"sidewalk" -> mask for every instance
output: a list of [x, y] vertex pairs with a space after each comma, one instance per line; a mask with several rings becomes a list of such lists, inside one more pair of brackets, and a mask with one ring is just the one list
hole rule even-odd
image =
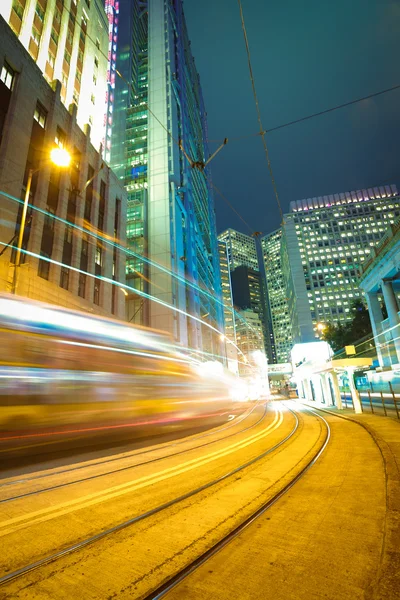
[[352, 409], [339, 410], [333, 406], [325, 408], [318, 407], [311, 403], [301, 403], [323, 412], [357, 422], [368, 431], [379, 448], [384, 462], [386, 478], [386, 502], [385, 535], [377, 580], [373, 586], [366, 595], [367, 599], [379, 600], [400, 598], [400, 421], [392, 418], [364, 413], [356, 415]]

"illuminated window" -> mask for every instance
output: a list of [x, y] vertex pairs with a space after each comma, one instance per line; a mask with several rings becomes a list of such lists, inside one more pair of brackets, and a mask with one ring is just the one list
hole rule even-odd
[[42, 107], [41, 103], [37, 102], [36, 107], [34, 114], [34, 120], [38, 122], [39, 125], [43, 128], [45, 128], [46, 124], [47, 116], [47, 112], [43, 106]]
[[15, 81], [15, 77], [16, 73], [15, 72], [6, 61], [4, 64], [1, 71], [0, 79], [5, 85], [8, 89], [12, 90]]

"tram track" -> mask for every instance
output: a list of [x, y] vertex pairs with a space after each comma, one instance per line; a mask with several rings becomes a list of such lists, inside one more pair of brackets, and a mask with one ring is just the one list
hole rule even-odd
[[195, 436], [178, 441], [155, 447], [142, 451], [135, 451], [126, 455], [114, 457], [110, 459], [77, 466], [68, 469], [64, 469], [49, 473], [45, 473], [27, 478], [18, 478], [17, 480], [0, 484], [0, 488], [20, 485], [40, 479], [62, 475], [84, 469], [89, 469], [102, 465], [106, 465], [113, 462], [124, 460], [162, 450], [176, 447], [192, 441], [218, 434], [239, 424], [247, 418], [260, 406], [264, 405], [264, 411], [260, 418], [254, 423], [240, 430], [223, 437], [196, 446], [192, 446], [186, 449], [156, 457], [152, 459], [106, 471], [98, 474], [51, 486], [46, 487], [5, 498], [0, 498], [0, 504], [18, 500], [27, 497], [81, 483], [106, 476], [155, 463], [170, 458], [217, 443], [228, 438], [242, 434], [258, 426], [265, 418], [267, 414], [267, 402], [257, 403], [240, 421], [232, 422], [230, 425]]
[[176, 497], [150, 510], [102, 531], [95, 535], [89, 537], [40, 559], [0, 577], [0, 585], [4, 585], [22, 577], [61, 558], [78, 551], [101, 540], [127, 528], [178, 504], [203, 492], [231, 478], [279, 449], [287, 443], [297, 432], [299, 425], [299, 419], [294, 411], [289, 411], [295, 416], [295, 424], [290, 433], [277, 443], [255, 457], [232, 470], [186, 493]]
[[286, 494], [304, 476], [320, 457], [326, 448], [329, 442], [331, 433], [329, 424], [326, 419], [311, 409], [307, 406], [307, 410], [317, 416], [324, 422], [326, 429], [326, 435], [321, 447], [315, 453], [306, 464], [285, 486], [234, 529], [179, 571], [148, 594], [141, 599], [144, 600], [159, 600], [175, 588], [201, 566], [223, 549], [231, 542], [237, 538], [251, 525]]

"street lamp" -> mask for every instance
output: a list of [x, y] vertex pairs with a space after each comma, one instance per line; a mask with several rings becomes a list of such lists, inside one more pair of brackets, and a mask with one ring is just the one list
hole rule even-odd
[[[29, 201], [30, 192], [33, 174], [40, 170], [29, 168], [28, 175], [21, 221], [17, 245], [13, 281], [12, 292], [16, 294], [17, 275], [17, 271], [20, 266], [22, 245], [26, 222], [26, 218]], [[61, 168], [65, 168], [69, 166], [71, 158], [70, 154], [64, 148], [54, 147], [50, 154], [50, 161], [55, 165]]]

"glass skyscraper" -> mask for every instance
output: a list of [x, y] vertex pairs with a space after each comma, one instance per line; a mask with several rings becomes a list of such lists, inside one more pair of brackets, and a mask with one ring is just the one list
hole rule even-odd
[[[128, 297], [128, 319], [168, 331], [182, 344], [220, 353], [220, 338], [207, 325], [223, 330], [223, 308], [213, 201], [208, 172], [204, 166], [207, 156], [205, 110], [198, 76], [191, 51], [181, 1], [154, 0], [147, 2], [131, 0], [120, 5], [120, 52], [116, 68], [122, 74], [116, 87], [114, 125], [111, 152], [111, 165], [123, 180], [128, 193], [127, 238], [131, 254], [127, 262], [127, 282], [139, 292]], [[156, 301], [146, 300], [142, 293], [151, 295]], [[196, 317], [190, 319], [185, 312]]]

